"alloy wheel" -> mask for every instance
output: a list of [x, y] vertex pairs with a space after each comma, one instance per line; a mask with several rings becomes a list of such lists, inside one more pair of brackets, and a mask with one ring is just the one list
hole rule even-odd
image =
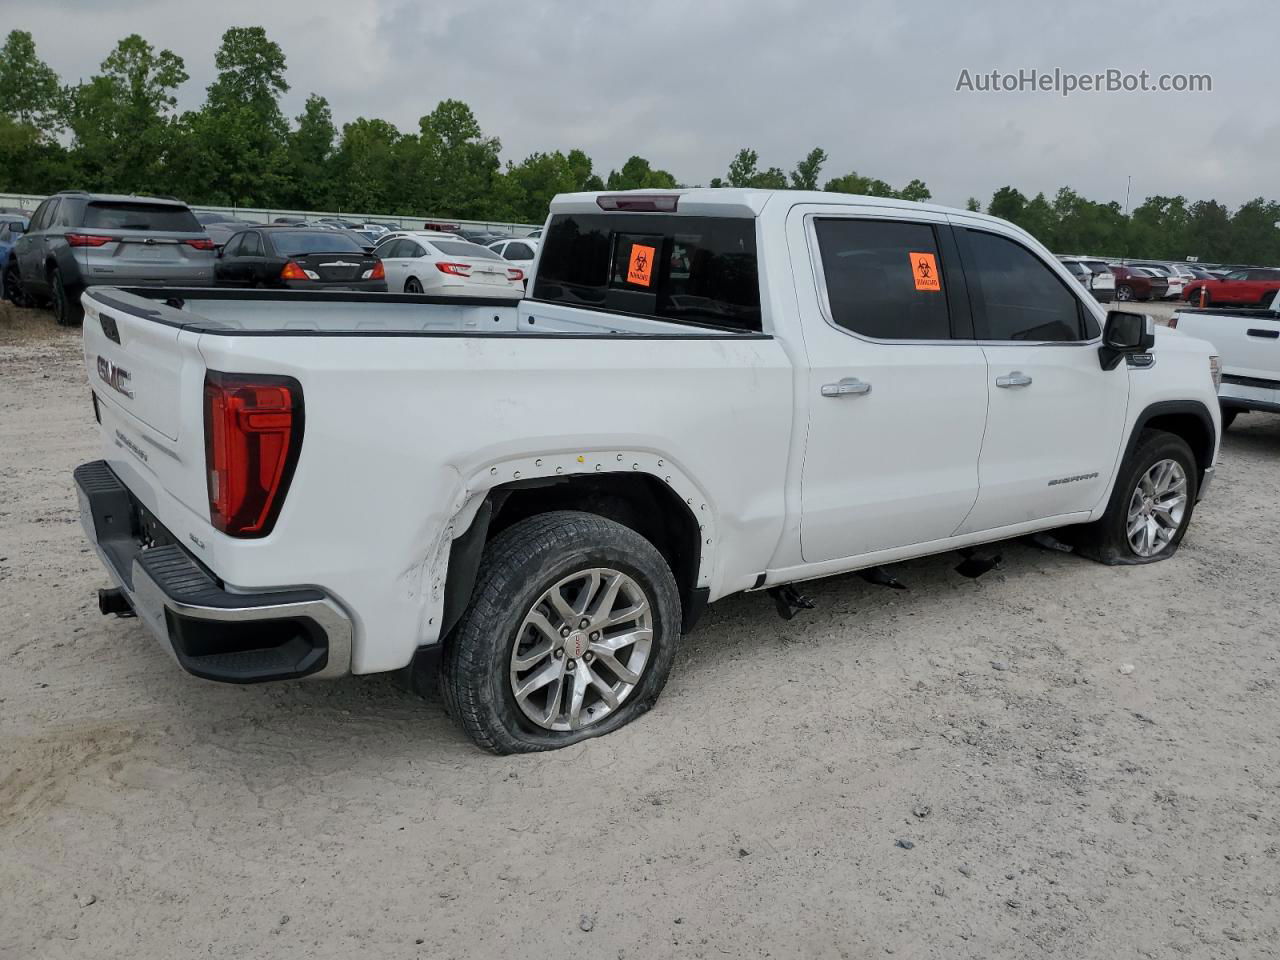
[[597, 722], [620, 707], [639, 685], [650, 658], [654, 635], [652, 605], [637, 580], [617, 570], [601, 567], [576, 572], [556, 582], [537, 599], [522, 621], [515, 638], [510, 659], [509, 680], [514, 698], [524, 716], [541, 728], [557, 731], [575, 731]]
[[1139, 557], [1151, 557], [1163, 552], [1170, 544], [1181, 526], [1187, 507], [1187, 475], [1181, 463], [1173, 459], [1163, 459], [1151, 466], [1140, 478], [1131, 496], [1127, 516], [1126, 534], [1131, 548]]

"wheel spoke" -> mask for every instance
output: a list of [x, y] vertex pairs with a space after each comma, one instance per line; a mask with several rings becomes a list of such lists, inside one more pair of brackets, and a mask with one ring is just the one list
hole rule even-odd
[[581, 587], [572, 609], [576, 617], [584, 617], [590, 607], [591, 602], [599, 589], [601, 581], [600, 570], [591, 570], [588, 575], [586, 583]]
[[642, 599], [634, 605], [612, 614], [603, 622], [602, 626], [615, 626], [639, 620], [647, 616], [649, 610], [647, 601]]
[[515, 690], [515, 694], [518, 700], [524, 700], [532, 693], [554, 682], [564, 674], [564, 661], [553, 661], [532, 676], [525, 679]]
[[653, 630], [646, 628], [641, 628], [601, 639], [590, 644], [590, 649], [597, 654], [615, 654], [619, 650], [638, 642], [652, 640]]
[[573, 684], [570, 696], [570, 704], [568, 717], [570, 729], [577, 730], [581, 725], [581, 712], [589, 682], [589, 672], [583, 664], [583, 669], [576, 670], [573, 676]]
[[573, 608], [563, 597], [560, 586], [556, 586], [548, 592], [547, 598], [557, 614], [565, 624], [575, 623], [577, 618]]
[[512, 661], [514, 669], [522, 672], [535, 666], [541, 661], [552, 654], [556, 642], [548, 639], [544, 641], [522, 654], [518, 654]]
[[550, 726], [558, 720], [562, 706], [564, 682], [566, 673], [562, 666], [563, 660], [556, 665], [561, 667], [556, 678], [554, 687], [547, 701], [546, 708], [542, 721], [545, 726]]
[[623, 682], [629, 684], [635, 684], [639, 679], [639, 675], [620, 663], [614, 653], [596, 653], [597, 663], [602, 663]]
[[619, 700], [611, 685], [607, 683], [588, 666], [584, 664], [584, 672], [589, 678], [591, 684], [596, 689], [607, 706], [613, 708], [618, 705]]
[[623, 575], [615, 574], [609, 580], [605, 588], [600, 594], [598, 601], [593, 604], [589, 617], [592, 622], [592, 626], [599, 626], [604, 624], [607, 617], [612, 611], [615, 604], [623, 582]]

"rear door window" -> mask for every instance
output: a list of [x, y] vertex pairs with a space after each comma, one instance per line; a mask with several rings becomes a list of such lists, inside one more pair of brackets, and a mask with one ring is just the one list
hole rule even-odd
[[532, 248], [526, 244], [518, 242], [511, 242], [502, 253], [507, 259], [514, 260], [525, 260], [532, 259], [534, 255]]
[[934, 227], [926, 223], [844, 218], [817, 218], [814, 223], [832, 322], [841, 328], [866, 337], [891, 340], [940, 340], [952, 338], [951, 321], [941, 255]]
[[1011, 239], [988, 232], [968, 229], [961, 231], [966, 241], [964, 245], [965, 272], [975, 307], [975, 325], [979, 339], [998, 341], [1057, 342], [1084, 340], [1085, 326], [1080, 302], [1058, 275], [1028, 249]]
[[651, 317], [669, 321], [744, 331], [761, 331], [760, 291], [754, 219], [631, 213], [603, 214], [565, 214], [554, 216], [544, 235], [539, 268], [532, 296], [536, 300]]
[[249, 257], [259, 257], [263, 256], [263, 247], [260, 233], [251, 231], [244, 234], [239, 253], [240, 256]]
[[108, 201], [93, 201], [86, 206], [83, 225], [88, 228], [115, 230], [130, 230], [164, 232], [201, 233], [202, 227], [188, 208], [171, 205]]

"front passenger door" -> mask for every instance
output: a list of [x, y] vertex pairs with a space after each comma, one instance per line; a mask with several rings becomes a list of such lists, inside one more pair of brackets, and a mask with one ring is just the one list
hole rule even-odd
[[956, 227], [974, 314], [975, 331], [986, 358], [990, 401], [979, 463], [979, 494], [974, 508], [957, 533], [965, 534], [1093, 510], [1104, 496], [1116, 463], [1127, 412], [1130, 369], [1125, 362], [1109, 372], [1102, 370], [1098, 352], [1100, 325], [1091, 308], [1057, 269], [1018, 238], [986, 229]]

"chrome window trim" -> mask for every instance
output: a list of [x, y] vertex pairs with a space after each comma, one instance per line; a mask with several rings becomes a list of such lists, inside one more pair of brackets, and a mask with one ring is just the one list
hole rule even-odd
[[[1043, 346], [1064, 347], [1098, 347], [1102, 341], [1102, 334], [1088, 340], [1058, 341], [1027, 341], [948, 338], [944, 339], [876, 338], [845, 328], [834, 321], [815, 225], [816, 219], [842, 219], [875, 220], [900, 223], [950, 227], [954, 229], [956, 225], [945, 219], [902, 217], [900, 208], [893, 208], [894, 216], [870, 216], [866, 214], [841, 211], [803, 213], [805, 234], [820, 312], [826, 324], [841, 333], [867, 343], [887, 345], [951, 345], [1007, 347]], [[1047, 267], [1047, 262], [1015, 237], [993, 230], [986, 230], [991, 233], [1016, 243]], [[1088, 304], [1067, 287], [1068, 291], [1082, 309], [1089, 310]], [[940, 258], [943, 254], [939, 249], [937, 254]], [[954, 269], [964, 269], [957, 264]]]

